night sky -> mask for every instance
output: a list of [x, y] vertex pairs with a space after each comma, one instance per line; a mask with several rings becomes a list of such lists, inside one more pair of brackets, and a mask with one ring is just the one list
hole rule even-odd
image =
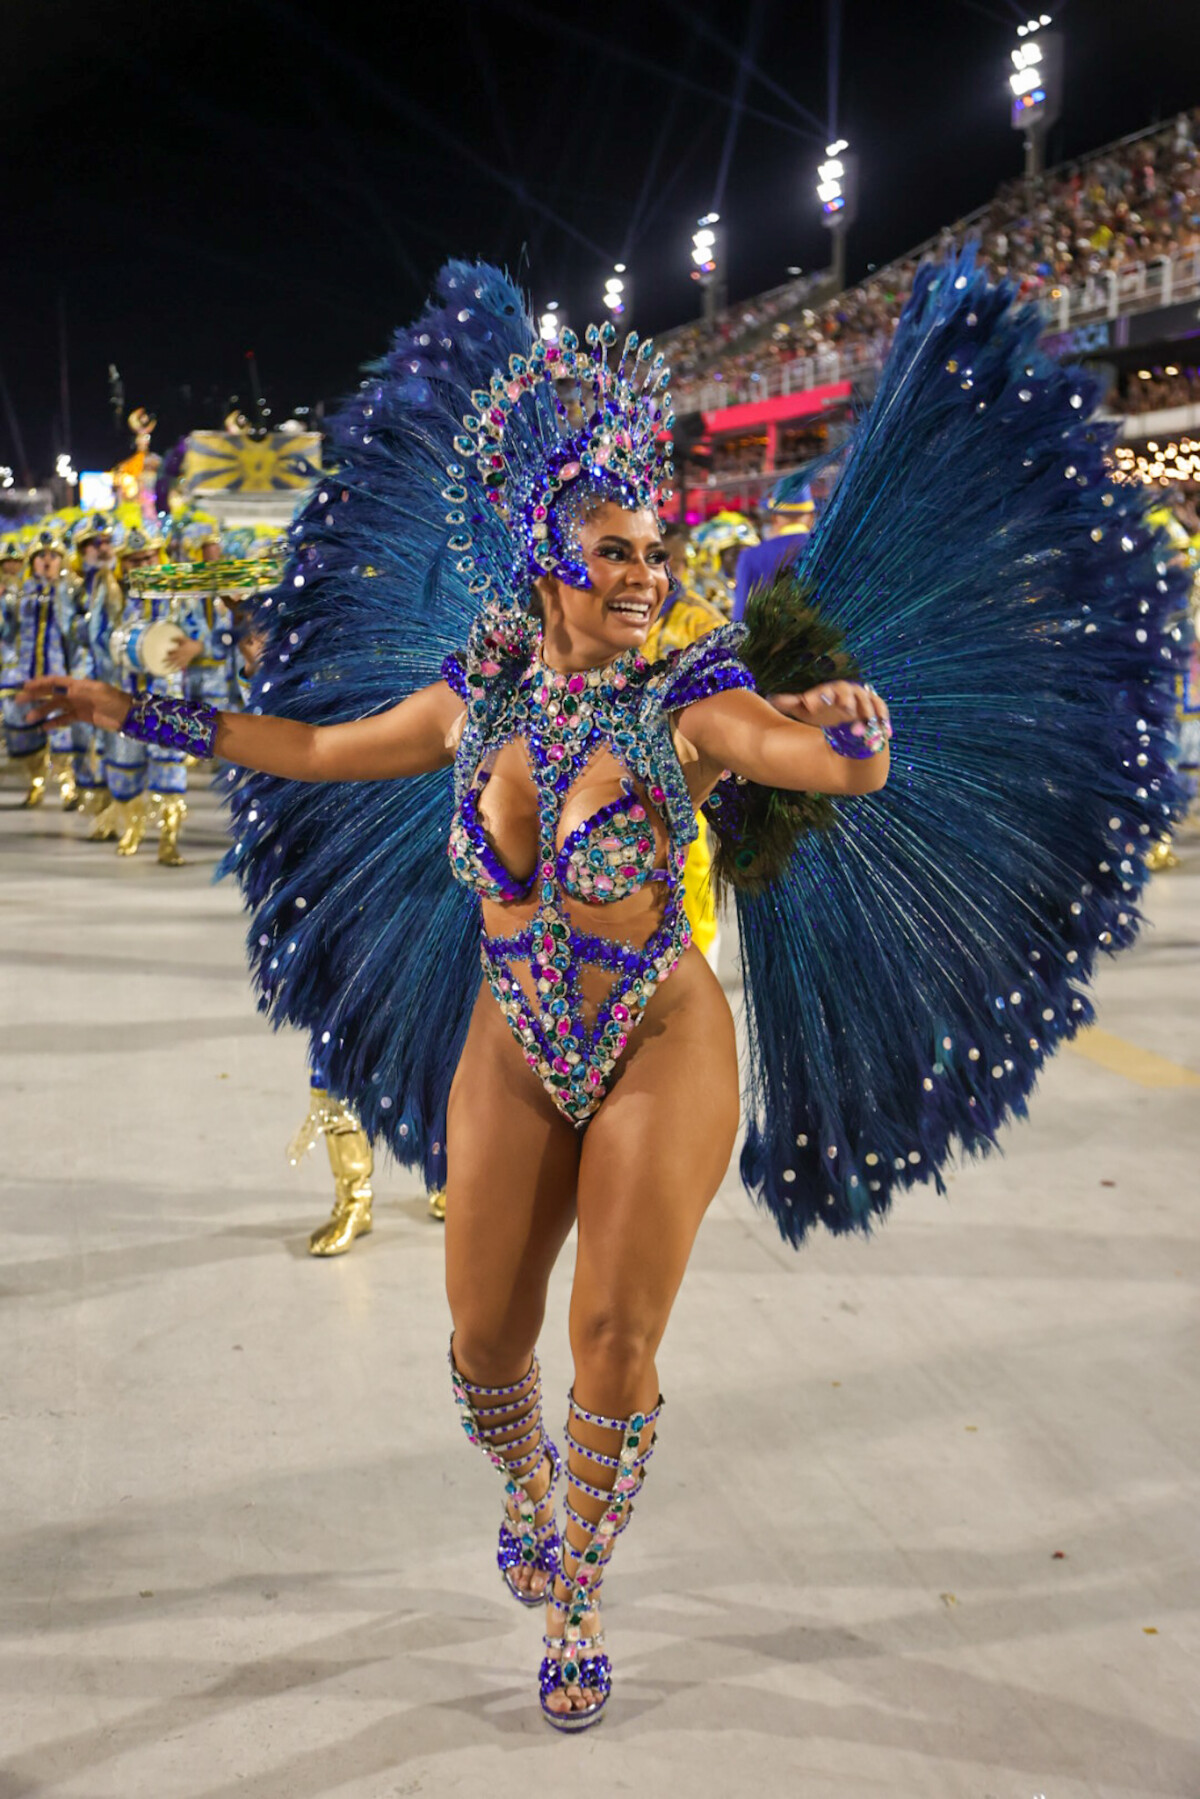
[[[615, 258], [628, 261], [638, 328], [660, 330], [695, 314], [699, 295], [688, 277], [691, 228], [714, 202], [723, 160], [729, 297], [745, 297], [828, 258], [812, 192], [828, 115], [824, 0], [751, 0], [694, 6], [659, 0], [586, 7], [505, 0], [422, 6], [264, 0], [111, 9], [89, 0], [21, 0], [5, 9], [0, 147], [6, 194], [0, 359], [34, 476], [45, 476], [59, 447], [59, 316], [67, 328], [72, 453], [77, 467], [107, 467], [128, 447], [107, 406], [107, 365], [120, 367], [127, 401], [157, 410], [161, 450], [183, 429], [219, 423], [230, 394], [247, 395], [245, 352], [252, 349], [276, 419], [298, 405], [336, 399], [421, 302], [428, 280], [446, 254], [483, 255], [522, 273], [539, 303], [559, 298], [577, 325], [600, 313], [599, 292]], [[1007, 126], [1005, 69], [1022, 9], [1006, 0], [844, 0], [838, 129], [862, 156], [861, 216], [849, 240], [850, 277], [898, 254], [977, 205], [1021, 166], [1021, 138]], [[1066, 111], [1051, 141], [1052, 161], [1076, 155], [1200, 100], [1200, 5], [1190, 0], [1071, 0], [1054, 14], [1067, 39]], [[743, 78], [745, 109], [731, 147], [726, 135], [745, 44], [757, 72]], [[0, 460], [21, 466], [6, 412], [0, 408]]]

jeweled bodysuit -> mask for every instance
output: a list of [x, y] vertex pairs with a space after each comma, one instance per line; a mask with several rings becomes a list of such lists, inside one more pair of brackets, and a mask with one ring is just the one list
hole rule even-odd
[[[605, 1098], [616, 1064], [659, 985], [667, 979], [691, 940], [682, 900], [686, 847], [696, 834], [694, 807], [672, 739], [671, 715], [696, 700], [727, 688], [754, 685], [735, 653], [739, 633], [723, 630], [683, 655], [653, 666], [633, 651], [600, 668], [568, 676], [543, 664], [449, 661], [442, 672], [469, 708], [455, 767], [455, 809], [448, 843], [454, 877], [496, 905], [536, 900], [535, 916], [512, 936], [482, 935], [481, 955], [485, 976], [514, 1036], [559, 1110], [576, 1125], [584, 1126]], [[516, 879], [495, 855], [479, 816], [479, 797], [496, 753], [514, 739], [524, 741], [538, 802], [538, 860], [529, 880]], [[579, 929], [572, 923], [563, 900], [600, 906], [627, 898], [652, 881], [663, 883], [666, 897], [661, 921], [642, 945]], [[591, 763], [606, 752], [625, 772], [620, 794], [560, 840], [561, 819], [569, 797]], [[586, 1021], [579, 974], [587, 966], [611, 972], [614, 980], [591, 1025]], [[667, 835], [665, 866], [657, 867], [656, 818]], [[529, 985], [519, 977], [518, 964], [529, 967]]]

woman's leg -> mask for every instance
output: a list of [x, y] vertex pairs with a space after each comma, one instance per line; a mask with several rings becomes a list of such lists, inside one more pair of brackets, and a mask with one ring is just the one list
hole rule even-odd
[[[585, 1135], [577, 1191], [579, 1241], [570, 1320], [577, 1406], [615, 1421], [655, 1411], [659, 1390], [655, 1358], [702, 1218], [728, 1167], [736, 1136], [739, 1108], [737, 1053], [732, 1017], [719, 985], [698, 951], [691, 952], [647, 1014], [626, 1053], [624, 1069]], [[564, 1569], [570, 1576], [595, 1524], [606, 1513], [626, 1432], [588, 1422], [576, 1412], [571, 1420], [568, 1453], [568, 1521], [564, 1535]], [[554, 1711], [583, 1710], [590, 1702], [576, 1685], [553, 1691], [546, 1700]], [[652, 1424], [635, 1447], [638, 1466], [652, 1446]], [[550, 1606], [550, 1635], [560, 1633], [565, 1610]], [[585, 1637], [595, 1628], [594, 1614], [581, 1629]]]
[[[525, 1061], [488, 990], [481, 988], [451, 1093], [447, 1129], [446, 1283], [454, 1329], [453, 1362], [465, 1385], [483, 1447], [499, 1453], [535, 1508], [529, 1523], [543, 1529], [552, 1522], [552, 1503], [545, 1501], [552, 1469], [536, 1435], [540, 1420], [534, 1350], [542, 1322], [549, 1276], [573, 1221], [580, 1146], [578, 1133], [555, 1109]], [[542, 1592], [545, 1573], [519, 1566], [510, 1576], [518, 1591]], [[517, 1525], [520, 1504], [510, 1499], [509, 1516]], [[511, 1389], [501, 1396], [476, 1389]]]

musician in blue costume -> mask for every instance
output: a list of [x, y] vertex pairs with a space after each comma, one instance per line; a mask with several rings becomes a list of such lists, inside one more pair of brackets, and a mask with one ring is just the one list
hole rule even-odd
[[[149, 824], [157, 822], [159, 832], [157, 860], [163, 866], [182, 866], [178, 840], [187, 814], [187, 751], [165, 741], [136, 741], [117, 732], [107, 740], [105, 779], [117, 813], [118, 855], [136, 855]], [[115, 669], [113, 677], [127, 693], [139, 697], [181, 697], [185, 668], [201, 648], [197, 639], [188, 636], [175, 654], [172, 672], [162, 675], [148, 674], [138, 656], [139, 634], [152, 624], [174, 620], [175, 602], [169, 593], [140, 588], [138, 571], [153, 569], [161, 563], [162, 540], [134, 528], [123, 543], [119, 566], [123, 605], [115, 621], [107, 614], [99, 649]]]
[[[0, 706], [3, 710], [5, 756], [8, 756], [9, 703], [25, 679], [19, 668], [16, 652], [19, 627], [19, 596], [24, 575], [25, 553], [18, 538], [11, 535], [0, 542]], [[12, 725], [19, 730], [24, 715], [13, 708]]]
[[[645, 345], [611, 351], [611, 327], [542, 347], [519, 293], [493, 268], [451, 263], [432, 302], [333, 425], [335, 466], [297, 520], [284, 586], [263, 602], [266, 647], [247, 715], [66, 681], [32, 682], [23, 695], [44, 722], [84, 717], [145, 737], [210, 748], [249, 771], [232, 784], [233, 866], [254, 912], [250, 949], [265, 1008], [312, 1034], [332, 1091], [352, 1102], [370, 1134], [450, 1189], [446, 1230], [452, 1381], [464, 1428], [504, 1478], [500, 1569], [516, 1599], [548, 1608], [539, 1703], [555, 1729], [586, 1729], [605, 1714], [612, 1669], [599, 1637], [601, 1580], [645, 1475], [660, 1411], [655, 1356], [701, 1218], [724, 1172], [737, 1125], [737, 1063], [731, 1014], [682, 917], [680, 872], [699, 803], [714, 826], [717, 871], [736, 901], [750, 1038], [742, 1180], [794, 1245], [815, 1225], [866, 1232], [904, 1187], [940, 1177], [952, 1150], [985, 1151], [1025, 1103], [1045, 1057], [1092, 1016], [1086, 988], [1098, 954], [1133, 941], [1146, 851], [1181, 798], [1165, 752], [1180, 647], [1171, 631], [1181, 582], [1144, 517], [1144, 495], [1112, 483], [1091, 379], [1038, 353], [1039, 315], [977, 272], [969, 255], [919, 274], [873, 407], [848, 449], [836, 491], [796, 565], [751, 597], [745, 620], [654, 666], [640, 652], [668, 589], [656, 508], [670, 418], [666, 372]], [[578, 1227], [565, 1456], [545, 1435], [536, 1350], [549, 1272], [573, 1223]], [[889, 777], [888, 710], [859, 670], [889, 693], [897, 731]], [[565, 1461], [562, 1542], [553, 1497]]]
[[28, 782], [21, 805], [29, 809], [42, 804], [49, 777], [58, 780], [63, 808], [71, 811], [80, 803], [73, 768], [74, 733], [87, 728], [76, 721], [49, 731], [27, 722], [14, 696], [24, 682], [70, 671], [70, 586], [63, 572], [63, 546], [50, 530], [42, 530], [28, 552], [26, 575], [10, 605], [3, 649], [4, 724], [8, 756], [21, 764]]
[[[73, 592], [70, 628], [68, 634], [72, 673], [95, 678], [106, 674], [97, 661], [93, 638], [92, 615], [110, 579], [115, 579], [115, 536], [113, 524], [103, 513], [96, 512], [80, 520], [72, 535], [77, 578]], [[100, 740], [100, 734], [84, 724], [73, 726], [73, 757], [75, 778], [84, 812], [96, 819], [111, 803], [104, 777], [105, 746]]]

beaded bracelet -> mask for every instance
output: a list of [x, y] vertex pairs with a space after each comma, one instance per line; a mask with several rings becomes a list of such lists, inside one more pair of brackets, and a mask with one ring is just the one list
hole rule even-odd
[[891, 733], [878, 718], [868, 721], [856, 721], [825, 729], [823, 735], [836, 754], [852, 759], [868, 759], [880, 753], [885, 747]]
[[218, 710], [204, 702], [178, 699], [146, 693], [135, 698], [121, 728], [123, 734], [138, 741], [184, 752], [204, 761], [212, 757], [218, 719]]

